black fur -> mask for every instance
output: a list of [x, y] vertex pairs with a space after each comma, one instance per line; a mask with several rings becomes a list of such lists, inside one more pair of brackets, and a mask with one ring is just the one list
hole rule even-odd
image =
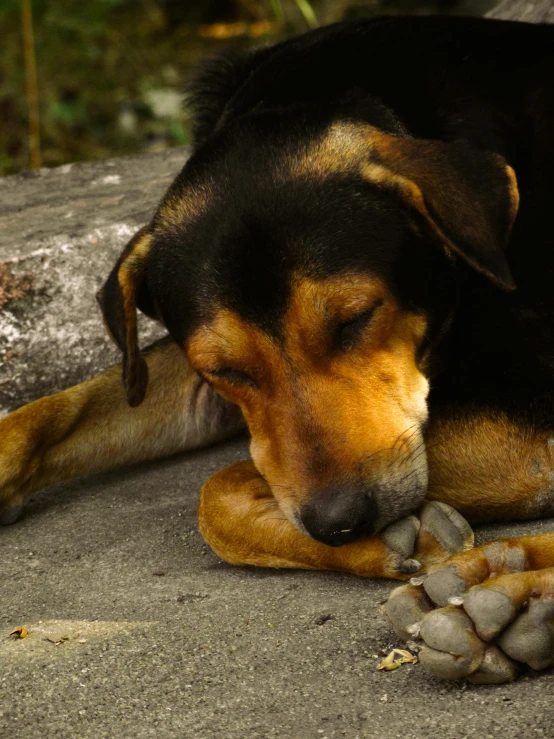
[[[552, 27], [473, 19], [429, 18], [393, 18], [327, 27], [246, 55], [220, 58], [206, 66], [195, 82], [191, 100], [196, 113], [196, 143], [192, 157], [170, 189], [165, 202], [191, 197], [190, 192], [209, 191], [208, 202], [192, 220], [168, 223], [159, 210], [153, 221], [154, 244], [149, 260], [145, 286], [172, 335], [183, 345], [191, 330], [209, 317], [216, 305], [226, 305], [278, 337], [292, 271], [321, 276], [348, 270], [374, 272], [387, 279], [405, 306], [426, 311], [432, 323], [428, 342], [433, 345], [431, 412], [464, 412], [463, 408], [499, 409], [536, 425], [553, 426], [554, 350], [554, 251], [552, 221], [554, 154], [554, 31]], [[344, 162], [343, 171], [325, 179], [280, 182], [278, 175], [284, 159], [299, 157], [322, 131], [336, 120], [362, 121], [400, 136], [463, 144], [454, 180], [473, 184], [478, 200], [498, 214], [498, 228], [506, 227], [505, 216], [497, 207], [499, 180], [483, 166], [480, 151], [501, 155], [516, 171], [522, 203], [505, 256], [518, 290], [505, 293], [461, 258], [450, 260], [432, 241], [399, 196], [366, 182]]]

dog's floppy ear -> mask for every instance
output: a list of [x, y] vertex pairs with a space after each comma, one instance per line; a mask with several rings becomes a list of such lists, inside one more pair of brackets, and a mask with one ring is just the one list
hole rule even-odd
[[138, 406], [144, 399], [148, 382], [148, 367], [139, 350], [137, 328], [137, 296], [143, 282], [146, 270], [146, 258], [150, 250], [151, 236], [146, 226], [138, 231], [125, 248], [103, 287], [97, 294], [97, 299], [100, 305], [107, 330], [123, 354], [123, 380], [129, 405], [133, 407]]
[[364, 165], [364, 177], [378, 184], [395, 190], [407, 204], [422, 215], [437, 238], [503, 290], [512, 290], [516, 287], [505, 256], [505, 249], [518, 208], [519, 197], [515, 173], [500, 155], [480, 150], [466, 144], [404, 138], [377, 132], [371, 137], [372, 151], [371, 162]]

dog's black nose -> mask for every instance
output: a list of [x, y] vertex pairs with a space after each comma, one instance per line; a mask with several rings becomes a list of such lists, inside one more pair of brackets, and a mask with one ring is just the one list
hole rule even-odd
[[353, 541], [363, 536], [367, 536], [373, 534], [378, 514], [377, 506], [371, 495], [371, 491], [358, 489], [354, 486], [346, 489], [330, 489], [312, 496], [302, 505], [301, 514], [301, 520], [308, 533], [315, 539], [331, 546], [339, 546]]

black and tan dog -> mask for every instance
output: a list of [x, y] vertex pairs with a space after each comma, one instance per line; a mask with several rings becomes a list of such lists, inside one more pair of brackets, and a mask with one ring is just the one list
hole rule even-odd
[[[12, 522], [29, 493], [63, 478], [204, 445], [235, 434], [246, 422], [251, 435], [251, 462], [241, 462], [214, 475], [203, 488], [198, 516], [203, 536], [223, 559], [236, 564], [323, 569], [404, 579], [427, 568], [427, 578], [395, 590], [386, 608], [398, 634], [422, 636], [422, 662], [437, 675], [489, 683], [514, 679], [520, 661], [540, 670], [554, 664], [554, 532], [472, 548], [471, 522], [545, 517], [554, 514], [554, 28], [468, 19], [400, 18], [331, 26], [249, 54], [216, 60], [201, 72], [192, 98], [197, 111], [196, 148], [151, 221], [127, 246], [99, 296], [106, 323], [124, 356], [124, 393], [118, 368], [76, 387], [21, 408], [0, 422], [0, 482], [3, 522]], [[137, 342], [136, 307], [166, 325], [171, 337], [141, 354]]]

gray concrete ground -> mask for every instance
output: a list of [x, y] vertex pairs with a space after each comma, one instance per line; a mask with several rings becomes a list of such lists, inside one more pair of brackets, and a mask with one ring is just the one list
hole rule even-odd
[[[22, 522], [0, 531], [0, 737], [14, 739], [132, 737], [211, 739], [373, 737], [386, 738], [554, 737], [554, 673], [530, 673], [515, 684], [498, 687], [463, 686], [436, 681], [417, 664], [386, 673], [376, 671], [377, 657], [397, 643], [378, 610], [391, 588], [391, 582], [359, 579], [337, 574], [231, 568], [219, 560], [204, 544], [196, 528], [196, 505], [200, 485], [215, 469], [247, 455], [244, 439], [212, 449], [85, 480], [62, 484], [34, 497]], [[479, 536], [554, 529], [554, 520], [513, 527], [490, 527]], [[9, 631], [24, 624], [31, 632], [25, 640], [8, 639]]]

